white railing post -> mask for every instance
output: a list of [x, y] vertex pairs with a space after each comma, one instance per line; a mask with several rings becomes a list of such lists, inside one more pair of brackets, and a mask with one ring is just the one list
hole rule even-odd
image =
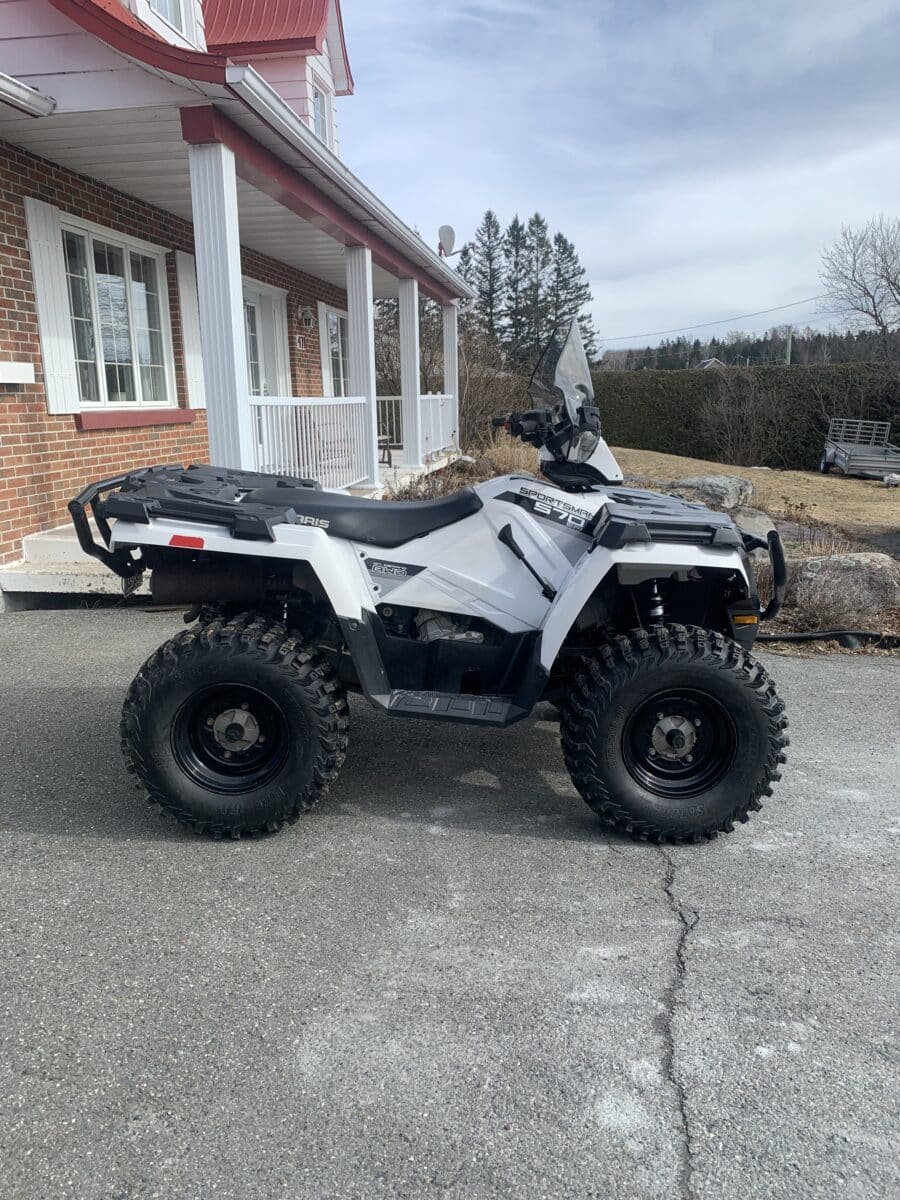
[[210, 462], [218, 466], [245, 469], [255, 468], [256, 451], [249, 403], [235, 165], [233, 151], [219, 143], [187, 146], [189, 164], [203, 365], [206, 388]]
[[347, 302], [348, 306], [349, 378], [351, 395], [365, 397], [367, 402], [366, 437], [366, 456], [367, 482], [376, 487], [379, 481], [378, 460], [378, 427], [376, 387], [374, 325], [374, 308], [371, 249], [364, 246], [347, 246], [345, 253]]
[[454, 302], [443, 304], [443, 334], [444, 392], [449, 399], [450, 417], [446, 426], [448, 442], [459, 448], [459, 378], [458, 355], [458, 302]]
[[418, 282], [413, 279], [400, 279], [399, 284], [399, 324], [401, 383], [401, 404], [403, 431], [403, 463], [409, 467], [421, 467], [423, 460], [422, 414], [420, 396], [420, 347]]

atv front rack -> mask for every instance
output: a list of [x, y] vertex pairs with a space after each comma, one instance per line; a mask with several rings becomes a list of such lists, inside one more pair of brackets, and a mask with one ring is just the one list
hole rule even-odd
[[[232, 470], [203, 465], [168, 465], [143, 468], [91, 484], [68, 504], [80, 547], [126, 581], [134, 581], [144, 571], [144, 562], [127, 549], [111, 549], [112, 535], [109, 519], [114, 518], [147, 525], [154, 516], [225, 525], [235, 537], [274, 539], [273, 525], [293, 521], [293, 509], [276, 505], [240, 504], [243, 494], [259, 489], [297, 488], [320, 489], [320, 485], [312, 479]], [[92, 516], [105, 545], [99, 544], [94, 538], [87, 509]]]

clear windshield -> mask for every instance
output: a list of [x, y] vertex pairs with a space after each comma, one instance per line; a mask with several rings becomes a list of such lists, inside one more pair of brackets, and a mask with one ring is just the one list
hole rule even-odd
[[529, 388], [529, 395], [536, 404], [549, 404], [552, 408], [564, 403], [569, 418], [573, 425], [578, 423], [577, 410], [584, 405], [593, 403], [594, 395], [589, 365], [577, 319], [573, 319], [568, 327], [561, 325], [554, 332], [535, 368]]

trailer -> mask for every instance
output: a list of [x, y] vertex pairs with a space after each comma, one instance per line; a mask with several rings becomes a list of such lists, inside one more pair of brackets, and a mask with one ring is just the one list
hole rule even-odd
[[819, 470], [826, 474], [834, 467], [844, 474], [870, 478], [883, 479], [888, 475], [900, 472], [900, 448], [889, 442], [892, 422], [839, 418], [831, 418]]

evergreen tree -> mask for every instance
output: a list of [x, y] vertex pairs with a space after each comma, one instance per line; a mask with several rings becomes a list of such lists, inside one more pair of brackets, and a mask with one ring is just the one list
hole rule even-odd
[[517, 361], [522, 357], [525, 346], [527, 322], [526, 309], [526, 229], [517, 214], [505, 231], [503, 245], [503, 258], [505, 279], [502, 330], [504, 345], [511, 359]]
[[482, 329], [492, 338], [500, 335], [504, 295], [504, 258], [503, 237], [500, 224], [494, 212], [489, 209], [485, 213], [481, 223], [476, 231], [472, 259], [472, 283], [477, 292], [476, 309]]
[[585, 270], [581, 264], [573, 243], [560, 232], [554, 234], [550, 275], [550, 292], [549, 296], [550, 324], [554, 327], [569, 323], [573, 318], [578, 317], [586, 352], [592, 360], [596, 355], [596, 335], [590, 314], [584, 311], [592, 298]]
[[552, 318], [551, 303], [551, 285], [553, 250], [546, 221], [538, 212], [529, 219], [526, 231], [525, 246], [525, 313], [524, 348], [532, 362], [536, 361], [550, 334]]

